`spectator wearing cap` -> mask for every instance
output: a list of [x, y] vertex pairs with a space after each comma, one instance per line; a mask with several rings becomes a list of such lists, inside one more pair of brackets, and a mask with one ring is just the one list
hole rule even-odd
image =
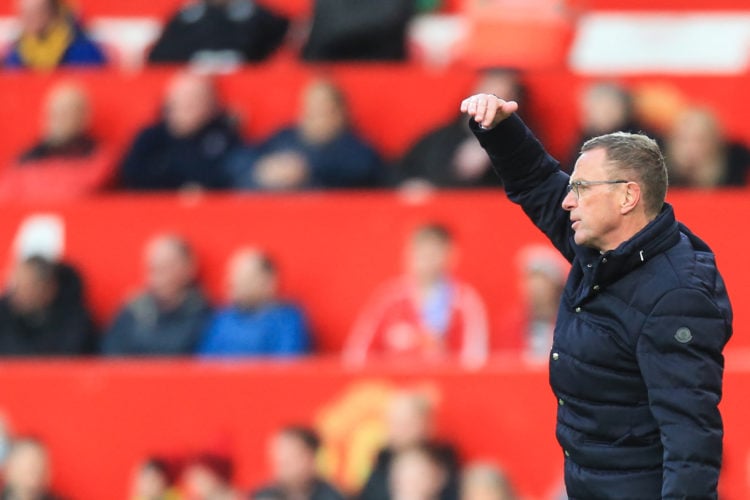
[[291, 500], [295, 499], [318, 500], [343, 500], [343, 495], [333, 486], [321, 478], [317, 472], [316, 459], [321, 443], [316, 431], [303, 426], [287, 426], [279, 431], [272, 439], [270, 450], [270, 460], [273, 477], [271, 483], [253, 492], [250, 497], [256, 500]]
[[255, 249], [245, 248], [237, 251], [230, 260], [227, 271], [228, 296], [230, 305], [217, 312], [203, 337], [198, 352], [206, 356], [229, 356], [284, 357], [298, 356], [309, 352], [311, 343], [306, 319], [301, 309], [292, 303], [282, 301], [278, 296], [278, 273], [276, 265], [267, 254]]
[[0, 301], [0, 356], [68, 356], [85, 354], [92, 351], [94, 344], [94, 330], [90, 315], [84, 304], [81, 280], [74, 268], [65, 264], [54, 262], [38, 255], [21, 259], [15, 265], [8, 289]]
[[11, 68], [27, 68], [37, 70], [51, 70], [60, 66], [82, 66], [101, 65], [106, 62], [102, 50], [88, 38], [66, 5], [63, 0], [17, 0], [18, 14], [21, 26], [21, 34], [4, 58], [4, 66]]

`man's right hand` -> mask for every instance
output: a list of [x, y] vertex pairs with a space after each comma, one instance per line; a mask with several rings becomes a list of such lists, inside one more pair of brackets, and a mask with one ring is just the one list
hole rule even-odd
[[490, 94], [482, 94], [480, 93], [467, 98], [462, 101], [460, 110], [474, 119], [482, 128], [489, 129], [493, 128], [502, 121], [518, 110], [518, 104], [514, 101], [506, 101]]

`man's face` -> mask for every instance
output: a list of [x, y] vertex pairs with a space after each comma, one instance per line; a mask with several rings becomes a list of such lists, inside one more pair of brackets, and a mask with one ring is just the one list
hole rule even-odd
[[189, 258], [184, 255], [175, 244], [169, 240], [162, 239], [154, 241], [150, 244], [147, 250], [146, 263], [147, 284], [150, 291], [159, 299], [168, 303], [175, 301], [185, 290], [190, 284], [194, 276], [194, 268]]
[[313, 480], [316, 474], [314, 453], [297, 437], [282, 433], [273, 438], [270, 448], [270, 458], [275, 480], [284, 485], [295, 487], [306, 484]]
[[391, 497], [395, 500], [431, 500], [439, 498], [445, 479], [443, 471], [425, 455], [418, 451], [411, 450], [396, 458], [391, 467], [390, 484]]
[[236, 257], [230, 262], [227, 279], [228, 293], [230, 301], [239, 306], [251, 308], [273, 298], [274, 290], [274, 280], [272, 275], [263, 268], [260, 256], [251, 254], [244, 254]]
[[429, 282], [439, 278], [449, 271], [452, 253], [451, 244], [432, 234], [418, 234], [413, 237], [407, 250], [406, 263], [408, 273], [414, 277], [417, 281], [424, 282]]
[[45, 130], [45, 138], [54, 143], [63, 143], [72, 139], [85, 132], [87, 124], [87, 99], [80, 89], [70, 86], [64, 86], [56, 89], [51, 93], [46, 103]]
[[54, 13], [49, 0], [18, 0], [17, 5], [20, 23], [24, 32], [32, 35], [39, 36], [50, 26], [54, 18]]
[[407, 395], [396, 396], [390, 404], [386, 416], [386, 421], [388, 429], [388, 439], [389, 443], [393, 448], [401, 449], [416, 445], [429, 438], [431, 427], [431, 416], [428, 410], [421, 408], [419, 402], [415, 400], [413, 396]]
[[171, 82], [167, 91], [165, 115], [167, 125], [171, 133], [177, 137], [185, 137], [195, 133], [207, 124], [216, 115], [216, 105], [213, 87], [210, 80], [204, 77], [190, 74], [182, 74], [175, 77]]
[[17, 268], [13, 276], [10, 297], [11, 304], [15, 311], [26, 314], [40, 311], [50, 306], [54, 299], [56, 290], [53, 284], [46, 282], [40, 278], [36, 270], [32, 266], [22, 263]]
[[183, 474], [183, 481], [187, 494], [187, 499], [192, 500], [208, 500], [212, 498], [218, 498], [227, 487], [224, 483], [224, 481], [208, 468], [199, 464], [194, 464], [187, 467]]
[[36, 444], [24, 443], [15, 448], [8, 459], [5, 475], [6, 482], [13, 490], [17, 492], [20, 498], [33, 497], [42, 493], [46, 489], [49, 476], [47, 455], [44, 449]]
[[[627, 184], [598, 184], [589, 186], [579, 186], [579, 198], [576, 197], [575, 190], [571, 190], [563, 200], [562, 208], [570, 212], [570, 218], [576, 244], [593, 248], [602, 251], [614, 249], [620, 242], [616, 240], [616, 232], [624, 222], [620, 210], [621, 192], [626, 188]], [[581, 153], [571, 177], [571, 182], [582, 181], [586, 182], [597, 181], [615, 180], [606, 164], [606, 152], [602, 147]]]

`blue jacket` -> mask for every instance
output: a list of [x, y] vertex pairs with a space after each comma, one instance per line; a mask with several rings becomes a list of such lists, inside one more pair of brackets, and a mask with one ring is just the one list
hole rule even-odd
[[253, 310], [244, 310], [232, 305], [218, 312], [203, 337], [198, 350], [199, 354], [207, 356], [290, 356], [306, 354], [310, 349], [310, 337], [304, 315], [298, 307], [290, 304], [275, 303]]
[[[101, 49], [91, 40], [86, 35], [77, 24], [74, 24], [74, 37], [67, 49], [65, 51], [59, 63], [60, 66], [100, 66], [106, 64], [106, 59]], [[14, 45], [10, 52], [7, 54], [4, 60], [4, 65], [9, 68], [21, 68], [25, 66], [18, 49], [18, 45]]]
[[722, 351], [731, 334], [732, 311], [725, 287], [710, 248], [676, 220], [671, 206], [666, 203], [660, 214], [636, 235], [612, 251], [602, 252], [575, 245], [568, 213], [561, 208], [569, 178], [515, 114], [488, 132], [471, 125], [503, 179], [509, 199], [518, 204], [572, 264], [559, 312], [550, 359], [550, 382], [558, 403], [557, 437], [565, 456], [565, 479], [569, 497], [576, 499], [717, 499], [717, 485], [721, 465], [723, 428], [718, 406], [722, 390], [723, 359]]
[[262, 146], [261, 155], [288, 151], [297, 152], [305, 158], [310, 167], [310, 179], [308, 188], [356, 188], [376, 186], [382, 173], [380, 159], [374, 149], [351, 131], [346, 131], [328, 143], [316, 145], [306, 143], [297, 128], [286, 128], [273, 136]]

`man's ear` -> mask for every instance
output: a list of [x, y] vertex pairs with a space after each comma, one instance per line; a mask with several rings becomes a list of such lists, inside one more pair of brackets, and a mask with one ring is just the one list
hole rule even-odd
[[641, 190], [640, 185], [634, 182], [630, 182], [626, 185], [626, 189], [622, 196], [621, 203], [620, 212], [622, 215], [626, 215], [635, 209], [641, 198]]

